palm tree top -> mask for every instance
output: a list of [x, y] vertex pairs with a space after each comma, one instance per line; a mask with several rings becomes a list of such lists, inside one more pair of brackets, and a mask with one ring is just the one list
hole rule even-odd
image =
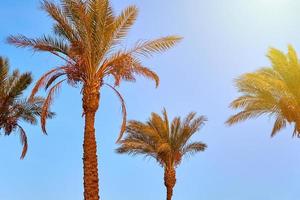
[[[160, 53], [172, 47], [180, 41], [182, 37], [174, 36], [169, 36], [149, 41], [139, 41], [131, 48], [122, 48], [122, 44], [130, 29], [136, 20], [138, 14], [138, 10], [136, 6], [130, 6], [125, 9], [118, 15], [115, 14], [110, 4], [109, 0], [60, 0], [61, 6], [47, 0], [42, 0], [42, 9], [55, 21], [53, 28], [54, 35], [45, 35], [36, 39], [29, 38], [23, 35], [11, 36], [8, 38], [8, 42], [18, 47], [28, 47], [35, 51], [48, 52], [64, 60], [65, 64], [46, 73], [38, 80], [32, 92], [32, 98], [42, 86], [47, 89], [49, 93], [46, 99], [42, 116], [43, 120], [42, 127], [45, 133], [45, 113], [52, 101], [54, 95], [59, 89], [62, 83], [66, 81], [70, 85], [82, 84], [93, 91], [98, 91], [104, 84], [115, 91], [122, 104], [123, 114], [123, 121], [121, 133], [125, 131], [126, 112], [126, 108], [121, 95], [115, 88], [123, 81], [136, 81], [136, 75], [141, 75], [147, 78], [154, 80], [157, 87], [159, 83], [159, 78], [157, 74], [142, 64], [141, 58], [151, 56], [155, 53]], [[113, 77], [114, 81], [113, 86], [105, 80], [106, 77]]]
[[274, 48], [269, 49], [267, 56], [271, 62], [271, 66], [262, 68], [254, 72], [245, 74], [236, 79], [236, 86], [238, 90], [242, 95], [233, 101], [230, 105], [231, 108], [236, 109], [241, 109], [241, 111], [229, 118], [226, 123], [230, 125], [252, 118], [255, 118], [264, 115], [275, 117], [275, 121], [271, 135], [274, 136], [289, 123], [294, 124], [294, 136], [300, 136], [300, 89], [299, 85], [300, 81], [300, 63], [295, 49], [290, 45], [288, 48], [288, 53], [286, 54], [279, 50]]
[[[31, 99], [31, 101], [23, 97], [23, 93], [28, 87], [32, 83], [32, 78], [30, 73], [25, 73], [21, 74], [18, 70], [14, 70], [11, 75], [9, 72], [9, 63], [7, 58], [0, 57], [0, 130], [3, 130], [5, 135], [9, 135], [14, 132], [18, 130], [20, 136], [20, 140], [23, 146], [22, 154], [21, 155], [21, 160], [25, 157], [27, 150], [28, 146], [26, 133], [24, 129], [22, 128], [21, 123], [23, 121], [34, 125], [37, 124], [37, 117], [41, 115], [42, 109], [42, 104], [44, 103], [44, 99], [40, 97], [35, 97]], [[49, 111], [45, 117], [51, 118], [55, 114]]]
[[205, 150], [207, 146], [201, 142], [190, 142], [191, 138], [204, 124], [207, 119], [203, 116], [197, 117], [195, 112], [189, 113], [183, 120], [179, 117], [175, 117], [170, 124], [166, 110], [164, 109], [161, 116], [156, 113], [152, 113], [150, 119], [145, 123], [135, 120], [129, 121], [126, 130], [126, 136], [120, 143], [121, 146], [116, 150], [119, 153], [127, 153], [133, 155], [137, 155], [139, 154], [152, 157], [158, 161], [163, 166], [176, 166], [180, 164], [181, 160], [184, 155], [190, 155]]

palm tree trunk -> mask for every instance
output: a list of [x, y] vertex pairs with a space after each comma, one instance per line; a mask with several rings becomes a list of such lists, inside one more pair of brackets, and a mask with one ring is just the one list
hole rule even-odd
[[83, 159], [84, 181], [84, 200], [99, 200], [99, 184], [98, 171], [97, 148], [94, 125], [95, 119], [95, 115], [97, 110], [99, 106], [99, 97], [100, 99], [99, 87], [90, 85], [83, 85], [83, 107], [85, 118], [84, 140], [83, 145]]
[[164, 183], [166, 187], [167, 191], [167, 198], [165, 199], [170, 200], [172, 199], [173, 192], [173, 189], [176, 183], [176, 172], [174, 167], [167, 167], [165, 168], [164, 179]]

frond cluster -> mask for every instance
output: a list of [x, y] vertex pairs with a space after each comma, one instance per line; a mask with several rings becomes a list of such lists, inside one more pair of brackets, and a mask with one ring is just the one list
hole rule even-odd
[[271, 136], [273, 136], [279, 131], [286, 126], [287, 122], [294, 124], [294, 134], [292, 135], [300, 136], [300, 89], [299, 85], [300, 81], [300, 64], [296, 53], [293, 47], [289, 46], [287, 54], [273, 48], [269, 50], [268, 57], [273, 65], [267, 68], [263, 68], [255, 72], [245, 74], [236, 80], [236, 85], [238, 89], [243, 95], [234, 100], [231, 104], [230, 107], [234, 109], [241, 109], [243, 110], [228, 119], [227, 123], [230, 125], [251, 118], [255, 118], [262, 115], [267, 115], [275, 117], [275, 121]]
[[117, 150], [118, 153], [127, 153], [133, 155], [141, 154], [155, 158], [162, 166], [176, 166], [182, 161], [182, 156], [190, 154], [190, 155], [205, 150], [206, 146], [204, 143], [198, 142], [189, 142], [190, 138], [200, 129], [206, 120], [205, 116], [196, 117], [196, 113], [190, 113], [183, 121], [178, 117], [174, 118], [170, 125], [166, 110], [163, 110], [162, 116], [152, 112], [151, 118], [145, 123], [137, 121], [129, 121], [127, 126], [125, 139], [121, 140], [120, 145], [121, 145]]
[[[2, 129], [5, 135], [9, 135], [13, 132], [18, 131], [19, 133], [21, 142], [23, 146], [23, 150], [21, 156], [22, 159], [26, 154], [28, 145], [27, 140], [26, 134], [23, 128], [21, 127], [20, 122], [21, 121], [27, 122], [31, 124], [37, 124], [37, 117], [41, 116], [42, 110], [42, 104], [44, 103], [44, 99], [40, 97], [35, 97], [30, 101], [22, 97], [23, 92], [25, 91], [32, 81], [31, 73], [20, 74], [19, 70], [15, 70], [9, 75], [9, 64], [7, 59], [0, 57], [0, 130]], [[53, 113], [47, 112], [46, 117], [52, 117]]]

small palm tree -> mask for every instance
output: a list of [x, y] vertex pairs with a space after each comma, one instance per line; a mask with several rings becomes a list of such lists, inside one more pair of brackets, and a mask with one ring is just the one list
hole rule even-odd
[[[21, 96], [23, 93], [32, 82], [32, 78], [30, 73], [20, 74], [18, 70], [14, 70], [12, 74], [9, 74], [9, 64], [7, 59], [0, 57], [0, 130], [4, 130], [4, 135], [9, 135], [15, 131], [18, 131], [23, 148], [21, 156], [21, 160], [25, 157], [28, 147], [26, 132], [22, 127], [20, 123], [22, 121], [27, 122], [31, 124], [37, 124], [37, 117], [41, 116], [44, 99], [40, 97], [36, 97], [29, 101]], [[51, 118], [54, 114], [50, 112], [51, 113], [47, 113], [46, 117]]]
[[[120, 140], [125, 129], [126, 125], [126, 108], [122, 97], [115, 87], [120, 85], [121, 81], [136, 81], [136, 75], [141, 75], [147, 78], [154, 80], [157, 87], [159, 83], [159, 78], [157, 74], [148, 68], [144, 66], [140, 60], [141, 56], [148, 57], [155, 53], [160, 53], [174, 46], [181, 38], [176, 36], [165, 37], [151, 41], [137, 42], [133, 48], [128, 48], [124, 49], [122, 43], [137, 17], [138, 11], [135, 6], [130, 6], [123, 11], [116, 17], [111, 6], [109, 0], [61, 0], [61, 6], [46, 0], [43, 0], [42, 7], [46, 12], [55, 22], [53, 26], [54, 35], [33, 39], [21, 35], [8, 37], [8, 42], [18, 47], [29, 47], [35, 51], [48, 52], [63, 60], [65, 64], [46, 73], [39, 79], [33, 89], [31, 97], [34, 97], [38, 90], [44, 87], [49, 92], [42, 109], [42, 128], [45, 133], [46, 113], [56, 93], [63, 82], [67, 82], [70, 86], [76, 86], [81, 85], [83, 114], [85, 118], [84, 138], [83, 147], [84, 189], [84, 200], [99, 200], [97, 147], [94, 127], [95, 115], [98, 109], [100, 100], [100, 92], [103, 86], [109, 87], [116, 93], [122, 104], [123, 116], [123, 120], [118, 141]], [[109, 84], [108, 80], [114, 80], [113, 85]]]
[[176, 173], [175, 169], [181, 162], [183, 156], [194, 154], [205, 150], [207, 146], [201, 142], [189, 142], [192, 136], [199, 130], [206, 120], [205, 116], [196, 117], [196, 113], [193, 112], [187, 115], [185, 119], [181, 121], [180, 117], [175, 117], [170, 125], [166, 110], [164, 108], [162, 117], [155, 113], [152, 113], [151, 118], [145, 123], [137, 121], [129, 121], [127, 126], [125, 139], [121, 140], [120, 145], [121, 145], [116, 151], [121, 154], [126, 153], [132, 155], [145, 155], [154, 158], [164, 169], [164, 181], [167, 191], [167, 200], [171, 200], [173, 193], [173, 189], [176, 182]]
[[272, 137], [289, 123], [294, 124], [294, 129], [293, 136], [300, 136], [300, 86], [299, 88], [300, 80], [300, 63], [296, 52], [292, 46], [289, 46], [287, 55], [277, 49], [270, 49], [268, 56], [272, 64], [271, 67], [262, 68], [255, 72], [251, 73], [247, 73], [243, 75], [236, 80], [236, 85], [239, 91], [243, 94], [231, 103], [230, 107], [234, 109], [242, 109], [242, 110], [228, 119], [226, 123], [230, 125], [252, 118], [255, 118], [262, 115], [268, 115], [274, 117], [275, 121], [271, 135]]

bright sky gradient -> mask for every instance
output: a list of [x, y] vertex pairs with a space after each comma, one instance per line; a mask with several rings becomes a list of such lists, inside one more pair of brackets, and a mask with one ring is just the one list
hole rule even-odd
[[[184, 41], [175, 48], [166, 53], [144, 61], [148, 66], [157, 71], [161, 79], [161, 86], [156, 90], [153, 83], [141, 78], [134, 84], [125, 82], [120, 89], [126, 101], [129, 119], [146, 120], [152, 111], [160, 112], [165, 105], [171, 117], [194, 111], [207, 116], [209, 120], [205, 126], [195, 138], [208, 144], [208, 151], [184, 160], [177, 170], [178, 177], [173, 200], [299, 200], [300, 155], [300, 140], [291, 137], [293, 131], [289, 128], [279, 133], [277, 137], [270, 139], [273, 119], [261, 118], [229, 127], [225, 126], [224, 122], [234, 111], [228, 109], [228, 104], [238, 95], [233, 85], [233, 79], [242, 73], [252, 71], [262, 66], [268, 66], [269, 62], [265, 56], [269, 47], [275, 47], [286, 51], [288, 44], [292, 44], [300, 51], [300, 1], [293, 0], [152, 0], [111, 0], [117, 12], [129, 5], [136, 4], [140, 10], [140, 15], [127, 40], [124, 44], [130, 46], [138, 39], [149, 39], [176, 33], [184, 37]], [[6, 137], [0, 136], [0, 200], [83, 200], [82, 171], [82, 155], [83, 123], [80, 90], [64, 86], [52, 107], [57, 114], [56, 118], [48, 122], [48, 136], [42, 135], [39, 127], [25, 126], [29, 139], [29, 151], [24, 161], [18, 159], [21, 152], [21, 146], [17, 136]], [[117, 98], [109, 89], [102, 89], [100, 108], [97, 115], [96, 126], [99, 157], [101, 200], [165, 200], [165, 189], [163, 183], [163, 170], [153, 160], [114, 154], [115, 142], [120, 125], [121, 117], [120, 105]], [[5, 44], [5, 38], [10, 34], [21, 33], [31, 37], [39, 36], [45, 33], [50, 33], [52, 21], [39, 9], [39, 0], [9, 0], [1, 1], [0, 16], [1, 32], [0, 55], [9, 57], [12, 68], [20, 68], [22, 72], [32, 71], [35, 79], [47, 70], [59, 63], [54, 57], [47, 54], [34, 54], [28, 50], [20, 49]]]

